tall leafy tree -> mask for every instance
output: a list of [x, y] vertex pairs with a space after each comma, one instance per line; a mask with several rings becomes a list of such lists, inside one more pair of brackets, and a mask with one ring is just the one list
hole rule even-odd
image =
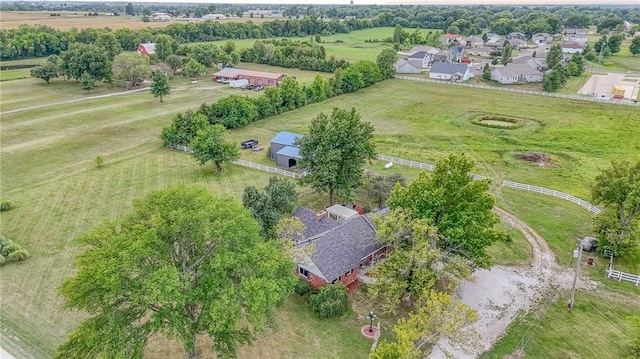
[[394, 65], [396, 61], [397, 56], [395, 50], [388, 48], [384, 48], [381, 53], [377, 56], [376, 63], [380, 70], [384, 78], [391, 78], [395, 75], [396, 71]]
[[430, 174], [424, 171], [406, 187], [396, 186], [386, 203], [391, 210], [400, 209], [407, 211], [412, 218], [426, 220], [427, 224], [436, 228], [436, 246], [446, 254], [454, 254], [464, 257], [477, 267], [488, 268], [492, 262], [490, 255], [484, 249], [503, 236], [495, 229], [498, 219], [492, 211], [495, 201], [489, 192], [490, 179], [474, 180], [468, 175], [475, 163], [464, 154], [458, 155], [453, 154], [438, 161], [435, 170]]
[[330, 205], [334, 203], [334, 196], [338, 195], [348, 201], [354, 200], [354, 189], [364, 183], [364, 177], [363, 168], [365, 160], [375, 158], [375, 146], [373, 138], [374, 127], [368, 122], [364, 122], [353, 107], [350, 111], [339, 108], [334, 108], [331, 116], [321, 113], [311, 122], [309, 135], [303, 137], [300, 141], [300, 154], [302, 158], [299, 163], [300, 167], [309, 172], [300, 182], [322, 192], [328, 192]]
[[121, 53], [123, 49], [120, 43], [116, 37], [115, 34], [110, 31], [103, 31], [98, 35], [96, 40], [95, 45], [105, 50], [109, 59], [109, 60], [113, 60], [115, 56]]
[[171, 70], [173, 75], [175, 75], [177, 71], [183, 67], [183, 62], [180, 56], [172, 54], [167, 57], [164, 61], [169, 67]]
[[133, 53], [122, 53], [115, 56], [113, 63], [113, 79], [123, 81], [128, 89], [137, 84], [141, 84], [143, 80], [148, 79], [151, 74], [151, 66], [150, 68], [148, 57], [143, 56]]
[[70, 336], [67, 342], [58, 348], [57, 358], [142, 358], [148, 338], [155, 334], [161, 334], [179, 341], [190, 359], [196, 359], [197, 338], [203, 335], [211, 337], [214, 351], [220, 356], [234, 356], [238, 346], [249, 342], [267, 326], [275, 308], [284, 303], [296, 281], [291, 260], [284, 255], [280, 242], [261, 240], [257, 223], [237, 202], [210, 194], [204, 189], [179, 186], [151, 193], [142, 200], [135, 201], [132, 212], [117, 221], [100, 226], [80, 240], [88, 249], [77, 257], [78, 273], [65, 281], [60, 290], [66, 301], [66, 307], [86, 311], [90, 315]]
[[551, 47], [547, 55], [546, 59], [548, 68], [553, 68], [558, 64], [561, 62], [563, 56], [562, 54], [562, 50], [561, 45], [557, 44]]
[[173, 39], [168, 35], [164, 34], [157, 36], [155, 43], [156, 45], [155, 49], [156, 55], [160, 61], [164, 61], [171, 55], [173, 54]]
[[630, 46], [629, 45], [629, 50], [633, 57], [639, 54], [640, 54], [640, 36], [635, 36], [632, 40]]
[[59, 55], [62, 62], [61, 68], [68, 77], [78, 80], [82, 77], [85, 72], [94, 80], [107, 80], [111, 72], [111, 64], [107, 52], [103, 49], [94, 44], [74, 43], [70, 45], [68, 50], [64, 51]]
[[133, 6], [132, 3], [127, 3], [127, 5], [125, 7], [125, 13], [130, 16], [135, 15], [135, 11]]
[[238, 146], [233, 143], [225, 141], [225, 136], [230, 133], [221, 125], [217, 124], [209, 126], [197, 132], [197, 136], [192, 141], [190, 145], [193, 151], [191, 155], [203, 165], [210, 161], [215, 165], [217, 172], [222, 172], [222, 164], [230, 162], [238, 158], [239, 154]]
[[176, 145], [188, 145], [197, 135], [198, 131], [205, 129], [210, 124], [204, 114], [198, 113], [192, 110], [189, 110], [184, 113], [179, 113], [174, 117], [170, 126], [163, 128], [161, 138], [165, 146]]
[[508, 42], [504, 47], [502, 51], [501, 63], [505, 65], [512, 61], [512, 47]]
[[197, 61], [193, 59], [190, 59], [185, 65], [184, 69], [187, 76], [192, 77], [196, 77], [200, 76], [205, 73], [206, 69], [206, 67]]
[[601, 171], [596, 177], [592, 192], [593, 201], [604, 206], [603, 212], [597, 215], [594, 220], [594, 227], [601, 248], [613, 251], [616, 256], [621, 256], [639, 245], [640, 239], [640, 161], [634, 164], [624, 161], [613, 161], [610, 167]]
[[151, 94], [155, 97], [160, 97], [160, 102], [163, 102], [163, 96], [170, 94], [170, 85], [168, 77], [160, 71], [156, 71], [156, 72], [152, 79]]
[[51, 62], [47, 62], [41, 66], [37, 66], [31, 69], [30, 72], [31, 77], [38, 78], [44, 80], [48, 84], [50, 83], [50, 79], [58, 77], [59, 71], [58, 66]]
[[243, 193], [242, 201], [245, 208], [247, 208], [262, 227], [263, 233], [266, 237], [273, 237], [275, 225], [283, 218], [289, 216], [294, 211], [297, 200], [297, 193], [294, 183], [286, 179], [274, 176], [270, 178], [267, 186], [261, 191], [253, 186], [246, 187]]

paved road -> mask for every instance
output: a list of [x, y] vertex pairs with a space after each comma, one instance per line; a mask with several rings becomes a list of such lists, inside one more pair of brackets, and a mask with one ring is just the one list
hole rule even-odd
[[22, 108], [7, 111], [3, 112], [0, 112], [0, 116], [36, 109], [73, 103], [91, 100], [95, 99], [106, 98], [116, 96], [131, 94], [139, 92], [147, 91], [151, 88], [143, 88], [139, 89], [127, 91], [87, 97], [70, 100], [50, 103]]

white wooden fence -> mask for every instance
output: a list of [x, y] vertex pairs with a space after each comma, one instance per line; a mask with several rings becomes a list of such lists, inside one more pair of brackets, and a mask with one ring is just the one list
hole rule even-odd
[[[298, 179], [305, 175], [302, 173], [298, 173], [260, 164], [240, 159], [240, 160], [231, 161], [231, 163], [242, 166], [263, 171], [265, 172], [277, 174], [293, 178]], [[190, 153], [193, 152], [192, 149], [187, 146], [181, 145], [168, 146], [169, 147], [181, 151]]]
[[579, 198], [565, 193], [550, 189], [526, 184], [524, 184], [505, 180], [502, 182], [502, 186], [536, 193], [548, 195], [566, 200], [578, 205], [586, 209], [590, 212], [598, 215], [601, 211], [599, 208]]
[[610, 269], [611, 270], [607, 270], [608, 274], [607, 277], [609, 278], [618, 279], [618, 281], [628, 281], [634, 283], [635, 283], [636, 286], [640, 286], [640, 275], [636, 275]]
[[424, 82], [447, 85], [456, 86], [475, 88], [505, 92], [518, 93], [532, 95], [561, 98], [584, 101], [603, 102], [619, 105], [640, 106], [640, 102], [635, 102], [629, 99], [615, 100], [603, 99], [581, 95], [573, 95], [567, 94], [551, 93], [540, 91], [525, 90], [516, 88], [492, 86], [477, 84], [439, 80], [434, 79], [417, 77], [396, 75], [395, 78], [405, 80]]
[[[388, 161], [402, 165], [405, 165], [411, 167], [432, 171], [435, 169], [435, 166], [431, 164], [423, 163], [384, 155], [380, 154], [376, 156], [378, 160]], [[470, 173], [468, 174], [475, 180], [482, 180], [488, 177], [476, 174]]]

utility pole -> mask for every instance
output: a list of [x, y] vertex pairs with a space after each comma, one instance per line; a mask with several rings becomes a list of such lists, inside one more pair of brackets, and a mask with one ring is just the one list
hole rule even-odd
[[579, 240], [579, 242], [577, 250], [577, 254], [575, 254], [574, 252], [574, 257], [575, 259], [577, 255], [577, 262], [575, 270], [573, 283], [572, 287], [571, 294], [568, 306], [568, 311], [571, 312], [574, 305], [576, 287], [579, 273], [580, 269], [582, 251], [582, 240]]

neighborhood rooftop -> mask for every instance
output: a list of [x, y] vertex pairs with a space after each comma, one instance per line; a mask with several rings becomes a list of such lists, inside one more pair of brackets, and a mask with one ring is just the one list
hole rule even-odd
[[327, 231], [340, 225], [340, 223], [329, 218], [325, 215], [321, 216], [317, 221], [316, 218], [316, 213], [309, 209], [301, 207], [297, 207], [293, 213], [293, 217], [298, 217], [305, 225], [305, 227], [303, 235], [305, 239], [313, 237], [319, 234]]
[[294, 158], [301, 158], [300, 154], [299, 153], [299, 148], [294, 146], [286, 146], [275, 153], [277, 154], [287, 156]]
[[464, 64], [449, 63], [441, 62], [435, 62], [431, 68], [431, 72], [434, 73], [457, 74], [456, 73], [464, 74], [468, 70], [468, 65]]
[[532, 75], [538, 75], [543, 73], [525, 63], [521, 64], [510, 63], [506, 66], [501, 68], [495, 68], [501, 73], [506, 76]]

